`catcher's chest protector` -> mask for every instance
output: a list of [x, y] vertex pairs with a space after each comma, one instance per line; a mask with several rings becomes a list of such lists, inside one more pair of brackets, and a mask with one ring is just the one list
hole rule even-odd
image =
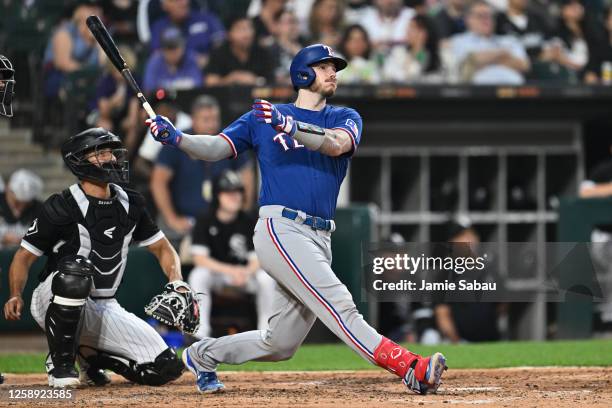
[[91, 260], [95, 270], [93, 288], [91, 292], [91, 298], [106, 298], [113, 297], [121, 282], [126, 265], [128, 249], [142, 208], [132, 203], [127, 193], [120, 187], [116, 185], [111, 185], [115, 195], [114, 199], [104, 200], [87, 197], [77, 185], [73, 185], [62, 193], [69, 207], [74, 221], [78, 230], [78, 237], [68, 245], [68, 249]]

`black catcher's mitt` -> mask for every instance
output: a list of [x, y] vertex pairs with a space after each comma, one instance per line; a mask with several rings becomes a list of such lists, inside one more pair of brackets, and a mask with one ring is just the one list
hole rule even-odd
[[[199, 306], [195, 296], [188, 284], [182, 281], [173, 281], [165, 285], [164, 290], [161, 294], [154, 296], [144, 309], [146, 314], [168, 325], [173, 326], [188, 334], [193, 334], [197, 332], [199, 325]], [[186, 291], [178, 291], [182, 288], [186, 289]]]

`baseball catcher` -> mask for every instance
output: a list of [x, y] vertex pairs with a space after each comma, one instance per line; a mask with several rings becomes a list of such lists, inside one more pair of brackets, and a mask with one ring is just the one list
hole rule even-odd
[[[128, 248], [132, 242], [147, 248], [157, 259], [170, 282], [162, 293], [146, 308], [153, 316], [187, 330], [193, 330], [197, 319], [197, 306], [186, 283], [182, 279], [178, 255], [152, 220], [145, 208], [144, 198], [138, 192], [122, 187], [117, 183], [126, 183], [129, 177], [126, 150], [118, 137], [102, 128], [91, 128], [71, 137], [62, 145], [62, 155], [66, 165], [80, 181], [63, 191], [48, 198], [24, 237], [9, 269], [10, 297], [3, 310], [8, 321], [20, 319], [24, 303], [21, 295], [26, 283], [30, 267], [43, 253], [48, 259], [32, 297], [30, 309], [33, 317], [46, 333], [49, 351], [46, 363], [49, 385], [57, 388], [78, 386], [82, 383], [100, 386], [110, 383], [110, 379], [104, 370], [109, 369], [135, 383], [149, 385], [161, 385], [177, 379], [185, 368], [173, 349], [169, 348], [157, 332], [145, 322], [122, 308], [115, 298], [126, 267]], [[74, 368], [77, 361], [81, 374]]]

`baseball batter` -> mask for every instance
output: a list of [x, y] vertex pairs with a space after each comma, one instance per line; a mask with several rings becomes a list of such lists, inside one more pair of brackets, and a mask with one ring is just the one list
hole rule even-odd
[[[188, 135], [179, 131], [165, 118], [159, 116], [147, 122], [154, 137], [163, 143], [178, 147], [194, 157], [214, 161], [236, 156], [250, 148], [256, 153], [262, 177], [259, 218], [254, 234], [254, 246], [263, 268], [279, 283], [274, 299], [273, 313], [267, 330], [246, 332], [219, 338], [205, 338], [185, 350], [182, 357], [187, 367], [197, 377], [196, 384], [200, 392], [216, 392], [224, 388], [215, 373], [218, 363], [239, 364], [249, 361], [277, 361], [289, 359], [301, 344], [317, 318], [363, 358], [399, 376], [410, 390], [419, 393], [435, 392], [446, 367], [444, 356], [439, 352], [425, 358], [414, 354], [378, 333], [359, 314], [349, 291], [336, 276], [331, 268], [330, 235], [336, 229], [333, 220], [338, 193], [351, 158], [360, 142], [363, 122], [355, 109], [326, 105], [327, 98], [333, 96], [337, 87], [336, 73], [347, 66], [346, 61], [336, 56], [330, 47], [317, 43], [303, 49], [295, 56], [290, 69], [291, 80], [299, 96], [293, 104], [274, 105], [264, 100], [254, 100], [253, 109], [236, 120], [219, 135]], [[162, 130], [169, 130], [169, 135], [164, 138], [158, 136]]]

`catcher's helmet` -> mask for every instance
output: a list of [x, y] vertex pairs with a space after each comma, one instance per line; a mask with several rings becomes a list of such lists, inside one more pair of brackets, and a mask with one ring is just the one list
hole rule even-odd
[[9, 117], [13, 117], [12, 102], [14, 94], [14, 87], [15, 83], [14, 76], [14, 70], [10, 61], [4, 56], [0, 54], [0, 114]]
[[345, 60], [335, 55], [331, 47], [321, 44], [314, 44], [304, 48], [297, 53], [293, 59], [290, 68], [290, 75], [294, 89], [309, 87], [315, 79], [316, 75], [311, 66], [316, 63], [324, 61], [332, 61], [336, 67], [337, 72], [343, 69], [348, 65]]
[[[68, 139], [62, 146], [61, 150], [64, 161], [73, 174], [80, 179], [84, 179], [106, 183], [112, 182], [121, 183], [127, 183], [129, 180], [129, 165], [127, 159], [127, 152], [118, 136], [117, 136], [103, 128], [90, 128]], [[113, 160], [109, 161], [97, 163], [90, 161], [91, 152], [95, 154], [103, 149], [111, 149]]]

